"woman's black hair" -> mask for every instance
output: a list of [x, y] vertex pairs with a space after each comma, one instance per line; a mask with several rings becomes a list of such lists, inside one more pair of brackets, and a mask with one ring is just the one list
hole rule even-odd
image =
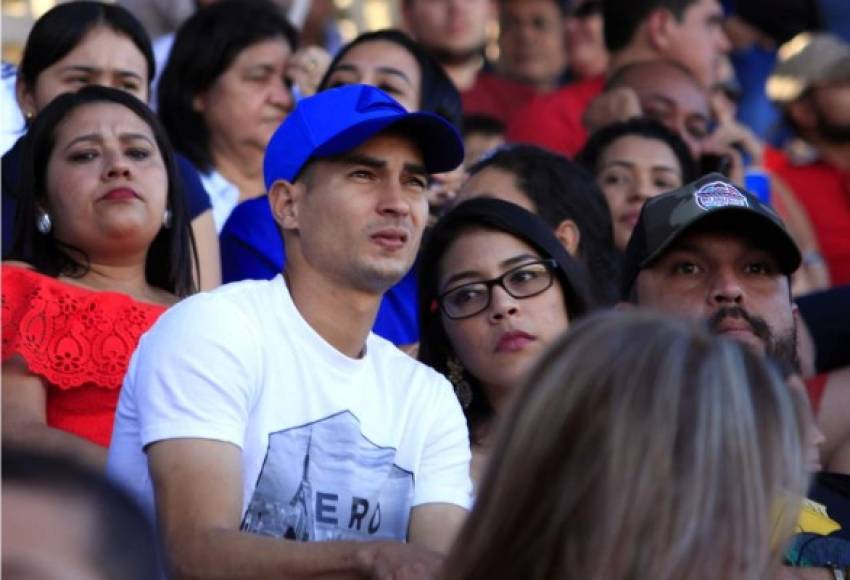
[[619, 276], [619, 259], [614, 245], [610, 212], [603, 194], [591, 174], [578, 164], [560, 155], [536, 146], [520, 144], [502, 146], [473, 165], [469, 171], [471, 176], [489, 167], [506, 171], [514, 175], [516, 186], [527, 196], [534, 206], [537, 213], [554, 231], [565, 218], [574, 221], [580, 233], [577, 255], [588, 271], [591, 290], [596, 301], [601, 304], [612, 304], [619, 299], [619, 290], [616, 282]]
[[415, 59], [420, 67], [421, 77], [421, 90], [419, 110], [438, 114], [457, 127], [461, 127], [462, 113], [461, 97], [456, 87], [440, 65], [423, 46], [401, 31], [394, 29], [382, 29], [361, 34], [342, 48], [333, 59], [319, 85], [320, 91], [328, 88], [329, 78], [340, 62], [351, 49], [366, 42], [384, 41], [397, 44], [409, 52]]
[[[442, 316], [437, 304], [439, 292], [439, 268], [443, 257], [455, 240], [471, 229], [480, 228], [507, 233], [530, 245], [545, 259], [554, 259], [558, 265], [555, 272], [559, 281], [569, 319], [573, 321], [589, 311], [593, 305], [587, 285], [586, 273], [583, 267], [571, 257], [548, 225], [537, 216], [512, 203], [492, 198], [475, 198], [460, 204], [442, 216], [428, 234], [418, 264], [420, 340], [418, 359], [445, 375], [451, 376], [447, 359], [456, 355], [443, 325]], [[478, 427], [485, 425], [494, 413], [478, 379], [463, 370], [464, 379], [471, 389], [472, 396], [468, 406], [464, 409], [473, 442], [478, 442]]]
[[612, 143], [625, 136], [636, 136], [659, 141], [666, 144], [674, 154], [680, 166], [682, 177], [682, 183], [689, 183], [698, 177], [697, 165], [687, 145], [679, 135], [654, 119], [640, 117], [621, 122], [614, 123], [598, 130], [591, 135], [584, 147], [576, 156], [576, 160], [596, 176], [600, 169], [599, 165], [602, 155]]
[[147, 81], [148, 87], [155, 74], [155, 62], [150, 39], [142, 25], [128, 10], [118, 5], [86, 0], [81, 0], [56, 5], [39, 18], [34, 24], [27, 38], [18, 72], [20, 79], [27, 87], [34, 88], [38, 77], [44, 70], [60, 60], [73, 50], [92, 29], [103, 26], [128, 37], [144, 56], [147, 66]]
[[[57, 127], [77, 109], [86, 105], [112, 103], [126, 107], [150, 127], [164, 162], [168, 180], [167, 207], [171, 212], [171, 226], [161, 228], [149, 247], [145, 269], [147, 283], [181, 297], [196, 292], [195, 280], [199, 279], [197, 268], [198, 260], [188, 212], [175, 163], [174, 153], [157, 118], [147, 105], [125, 91], [101, 86], [87, 86], [74, 93], [62, 94], [49, 103], [35, 118], [23, 141], [22, 165], [18, 196], [19, 204], [14, 241], [8, 259], [20, 260], [31, 265], [40, 273], [54, 277], [62, 276], [82, 277], [89, 269], [85, 253], [56, 239], [52, 230], [46, 234], [40, 233], [35, 226], [42, 207], [47, 207], [47, 179], [48, 163], [56, 142]], [[61, 221], [62, 215], [52, 215], [53, 222]]]
[[283, 38], [293, 51], [297, 48], [298, 40], [297, 32], [282, 13], [280, 8], [265, 0], [224, 0], [199, 10], [183, 24], [177, 32], [169, 58], [158, 86], [158, 109], [160, 117], [175, 148], [186, 156], [202, 172], [209, 172], [214, 165], [210, 148], [210, 135], [203, 116], [193, 106], [195, 98], [210, 88], [229, 67], [243, 50], [262, 41], [278, 38]]

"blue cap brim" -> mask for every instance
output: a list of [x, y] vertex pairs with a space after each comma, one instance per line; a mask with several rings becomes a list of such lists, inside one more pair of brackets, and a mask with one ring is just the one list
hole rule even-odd
[[368, 119], [347, 128], [317, 148], [310, 159], [334, 156], [351, 151], [375, 135], [391, 128], [397, 130], [402, 135], [409, 138], [419, 146], [426, 170], [430, 173], [440, 173], [453, 170], [462, 163], [464, 157], [463, 140], [453, 125], [437, 115], [430, 113], [410, 113], [404, 116]]

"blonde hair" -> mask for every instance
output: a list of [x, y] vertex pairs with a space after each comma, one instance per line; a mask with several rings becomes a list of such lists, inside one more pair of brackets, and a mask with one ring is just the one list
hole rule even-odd
[[791, 534], [799, 505], [807, 484], [802, 448], [806, 419], [774, 366], [737, 344], [685, 323], [646, 313], [605, 312], [582, 320], [547, 352], [499, 426], [491, 458], [477, 502], [444, 568], [446, 580], [582, 578], [604, 580], [632, 579], [683, 580], [722, 578], [729, 580], [766, 578], [779, 562], [781, 549]]

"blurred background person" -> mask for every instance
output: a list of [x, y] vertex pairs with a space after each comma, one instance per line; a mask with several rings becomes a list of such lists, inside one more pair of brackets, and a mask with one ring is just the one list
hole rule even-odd
[[499, 199], [475, 199], [461, 203], [440, 219], [430, 234], [423, 249], [419, 270], [420, 290], [419, 311], [422, 328], [419, 359], [447, 376], [454, 386], [468, 421], [473, 453], [471, 475], [476, 485], [491, 454], [492, 430], [497, 418], [503, 414], [516, 389], [545, 349], [578, 318], [588, 310], [590, 303], [583, 272], [542, 220], [514, 204]]
[[777, 369], [743, 347], [685, 323], [646, 314], [613, 311], [585, 318], [554, 344], [528, 378], [497, 431], [491, 459], [472, 512], [445, 565], [443, 579], [579, 578], [678, 580], [775, 578], [781, 561], [781, 551], [790, 536], [807, 484], [803, 446], [807, 426], [799, 398], [791, 394]]
[[615, 246], [620, 253], [624, 252], [642, 206], [646, 200], [660, 193], [677, 188], [697, 178], [695, 163], [684, 141], [676, 134], [658, 122], [647, 118], [636, 118], [631, 120], [606, 126], [593, 134], [577, 157], [578, 161], [593, 173], [610, 209], [613, 228]]
[[609, 61], [609, 54], [605, 45], [603, 28], [602, 5], [602, 0], [575, 0], [571, 5], [565, 22], [566, 38], [565, 46], [570, 77], [574, 81], [603, 76], [608, 69]]
[[[58, 5], [47, 12], [36, 22], [29, 34], [18, 72], [16, 89], [18, 104], [29, 124], [37, 113], [58, 95], [92, 84], [108, 86], [126, 91], [144, 101], [148, 99], [150, 82], [154, 71], [154, 63], [149, 39], [138, 21], [125, 8], [100, 2], [74, 1]], [[220, 266], [219, 249], [209, 198], [195, 170], [187, 159], [177, 156], [177, 164], [182, 191], [186, 198], [198, 250], [200, 286], [205, 289], [220, 285]], [[30, 193], [19, 188], [22, 146], [21, 141], [2, 157], [3, 256], [10, 250], [19, 200], [18, 195]]]
[[539, 92], [547, 92], [555, 89], [561, 84], [567, 69], [566, 32], [565, 26], [566, 8], [564, 0], [499, 0], [499, 71], [506, 76], [533, 87]]
[[464, 140], [465, 159], [464, 167], [468, 169], [490, 152], [505, 143], [505, 124], [489, 115], [473, 115], [464, 115], [462, 123], [462, 132]]
[[140, 337], [167, 307], [196, 289], [192, 272], [194, 244], [172, 150], [161, 126], [145, 104], [123, 91], [95, 86], [55, 97], [33, 121], [23, 144], [20, 205], [11, 260], [2, 264], [3, 335], [2, 340], [2, 433], [5, 442], [69, 454], [103, 468], [119, 393], [130, 357]]
[[4, 444], [2, 451], [2, 575], [8, 579], [151, 580], [159, 577], [161, 552], [159, 540], [151, 522], [143, 511], [126, 492], [97, 472], [65, 457], [16, 449]]
[[827, 33], [799, 35], [779, 50], [779, 61], [767, 85], [767, 93], [780, 107], [798, 139], [784, 151], [768, 148], [765, 164], [791, 187], [814, 226], [823, 258], [828, 266], [832, 285], [850, 284], [850, 203], [848, 199], [848, 181], [850, 177], [850, 45]]
[[210, 195], [216, 229], [220, 232], [228, 216], [239, 202], [264, 195], [262, 161], [265, 148], [272, 134], [293, 107], [294, 103], [286, 73], [289, 59], [297, 47], [297, 34], [278, 8], [265, 0], [223, 0], [197, 12], [179, 29], [167, 64], [159, 84], [159, 114], [175, 148], [188, 157], [201, 174], [204, 185]]
[[[344, 47], [332, 62], [319, 86], [319, 91], [349, 84], [368, 84], [380, 88], [410, 110], [436, 113], [456, 125], [461, 121], [461, 104], [458, 92], [439, 65], [421, 46], [401, 31], [388, 29], [363, 34]], [[221, 233], [222, 257], [224, 280], [229, 282], [245, 279], [271, 279], [285, 268], [284, 242], [279, 229], [273, 218], [267, 196], [242, 202], [236, 207]], [[374, 327], [376, 333], [401, 346], [413, 345], [418, 341], [419, 327], [416, 315], [416, 272], [411, 271], [384, 295]]]
[[[605, 42], [610, 55], [608, 77], [614, 75], [623, 67], [641, 62], [663, 59], [671, 59], [687, 70], [704, 89], [712, 86], [716, 78], [719, 58], [729, 49], [729, 42], [722, 28], [723, 12], [718, 0], [608, 0], [602, 3]], [[601, 95], [606, 82], [600, 75], [567, 86], [553, 93], [539, 96], [514, 115], [508, 127], [508, 141], [533, 143], [571, 157], [580, 150], [587, 138], [584, 116], [589, 105]], [[608, 96], [609, 100], [622, 98]]]
[[604, 197], [590, 174], [577, 164], [559, 155], [531, 145], [509, 145], [496, 150], [469, 169], [470, 176], [461, 189], [459, 200], [481, 197], [497, 198], [514, 203], [537, 215], [546, 222], [567, 251], [580, 262], [588, 275], [589, 287], [594, 302], [600, 305], [613, 304], [618, 300], [618, 289], [615, 281], [618, 277], [618, 257], [613, 244], [611, 218]]

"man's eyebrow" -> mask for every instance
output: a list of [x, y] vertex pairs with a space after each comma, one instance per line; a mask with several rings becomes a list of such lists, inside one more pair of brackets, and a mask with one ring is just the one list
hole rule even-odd
[[404, 166], [405, 171], [415, 174], [427, 176], [431, 174], [429, 173], [424, 165], [420, 164], [406, 163]]
[[387, 165], [387, 161], [366, 155], [355, 153], [348, 153], [337, 156], [325, 159], [332, 163], [348, 165], [362, 165], [374, 168], [381, 168]]

